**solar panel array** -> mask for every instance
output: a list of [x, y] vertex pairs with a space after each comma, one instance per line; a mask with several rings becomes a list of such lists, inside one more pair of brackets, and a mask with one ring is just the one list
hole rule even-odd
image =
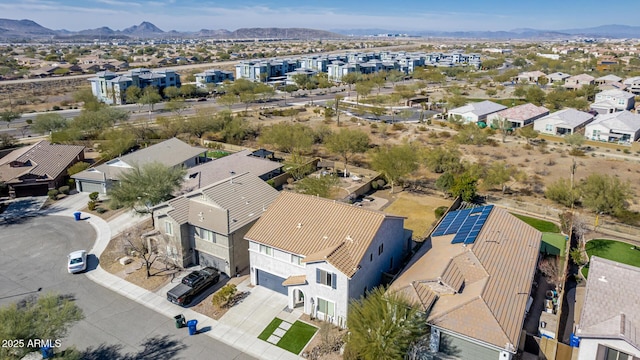
[[449, 212], [434, 231], [432, 236], [441, 236], [445, 235], [456, 234], [451, 243], [454, 244], [459, 243], [470, 244], [474, 243], [493, 207], [493, 205], [479, 207]]

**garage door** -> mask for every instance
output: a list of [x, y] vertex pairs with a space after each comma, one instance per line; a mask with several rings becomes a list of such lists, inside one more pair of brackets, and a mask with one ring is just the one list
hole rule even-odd
[[80, 191], [86, 193], [90, 193], [94, 192], [103, 193], [103, 188], [102, 183], [98, 183], [85, 181], [81, 181], [80, 184]]
[[285, 279], [267, 272], [257, 269], [256, 268], [257, 276], [257, 285], [259, 285], [280, 293], [284, 295], [288, 295], [287, 287], [283, 286], [282, 284], [285, 280]]
[[39, 184], [37, 185], [23, 186], [19, 186], [14, 188], [16, 197], [40, 196], [46, 196], [48, 192], [48, 184]]

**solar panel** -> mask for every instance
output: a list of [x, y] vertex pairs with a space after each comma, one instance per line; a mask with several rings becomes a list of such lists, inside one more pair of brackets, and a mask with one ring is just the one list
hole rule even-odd
[[479, 207], [449, 212], [434, 231], [432, 236], [440, 236], [452, 234], [456, 234], [450, 243], [454, 244], [459, 243], [470, 244], [474, 243], [494, 205], [487, 206]]

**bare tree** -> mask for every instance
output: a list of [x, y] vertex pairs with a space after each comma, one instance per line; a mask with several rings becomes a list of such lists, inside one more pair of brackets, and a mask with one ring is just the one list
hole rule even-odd
[[146, 269], [147, 278], [152, 277], [150, 270], [153, 265], [158, 258], [158, 247], [157, 240], [154, 240], [146, 234], [147, 227], [146, 222], [142, 222], [131, 227], [124, 231], [122, 235], [122, 244], [124, 252], [128, 255], [138, 258], [142, 262]]
[[557, 258], [554, 256], [550, 256], [543, 258], [540, 262], [538, 266], [539, 269], [546, 278], [548, 282], [558, 286], [561, 282], [560, 270], [558, 266]]

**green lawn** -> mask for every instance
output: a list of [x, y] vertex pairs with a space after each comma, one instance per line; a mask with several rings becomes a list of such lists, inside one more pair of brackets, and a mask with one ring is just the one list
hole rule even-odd
[[221, 150], [208, 150], [206, 154], [207, 157], [210, 158], [216, 159], [229, 155], [229, 153], [225, 151]]
[[315, 327], [307, 324], [300, 321], [296, 321], [291, 327], [284, 335], [278, 343], [277, 346], [282, 348], [295, 354], [299, 354], [310, 340], [318, 329]]
[[547, 254], [560, 256], [564, 258], [566, 249], [567, 237], [564, 235], [557, 233], [550, 233], [546, 232], [542, 234], [542, 239], [540, 252]]
[[282, 322], [283, 320], [278, 318], [274, 318], [270, 324], [266, 327], [258, 337], [260, 339], [266, 341], [271, 335], [279, 326]]
[[[586, 251], [589, 257], [594, 255], [600, 257], [621, 263], [638, 267], [640, 267], [640, 248], [637, 248], [630, 244], [623, 242], [613, 240], [601, 239], [594, 239], [586, 243]], [[588, 265], [582, 268], [582, 272], [586, 279], [588, 273]]]
[[555, 224], [551, 222], [514, 213], [511, 214], [533, 227], [542, 232], [553, 233], [559, 233], [560, 231], [559, 227]]

